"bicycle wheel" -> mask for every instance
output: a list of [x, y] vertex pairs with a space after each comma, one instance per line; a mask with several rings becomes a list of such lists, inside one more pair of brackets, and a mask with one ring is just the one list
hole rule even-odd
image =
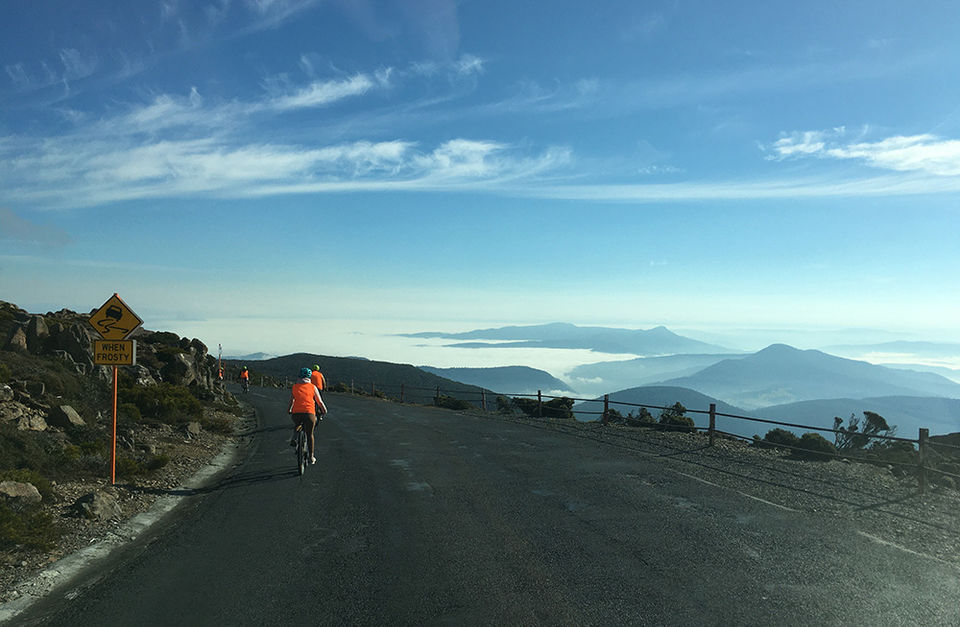
[[306, 465], [306, 436], [302, 429], [297, 433], [297, 442], [296, 451], [298, 463], [298, 474], [302, 476], [304, 473]]

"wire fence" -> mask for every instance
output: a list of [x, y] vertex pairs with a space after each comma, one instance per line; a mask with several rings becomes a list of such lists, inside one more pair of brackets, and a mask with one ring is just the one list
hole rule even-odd
[[[664, 423], [664, 416], [678, 411], [677, 406], [666, 406], [610, 400], [609, 396], [587, 399], [527, 392], [517, 393], [496, 393], [464, 387], [456, 389], [399, 384], [387, 385], [371, 382], [365, 385], [350, 381], [336, 383], [330, 390], [369, 395], [405, 403], [422, 404], [461, 410], [474, 409], [524, 414], [532, 418], [547, 419], [596, 416], [604, 426], [614, 422], [624, 422], [631, 425], [673, 431], [705, 433], [712, 447], [717, 437], [741, 440], [760, 446], [779, 449], [812, 459], [845, 458], [854, 461], [898, 467], [917, 474], [920, 493], [925, 492], [930, 474], [951, 478], [960, 485], [960, 436], [957, 444], [931, 440], [928, 428], [920, 428], [916, 438], [802, 424], [771, 419], [718, 412], [714, 402], [706, 409], [683, 409], [680, 415], [691, 414], [706, 417], [706, 424], [698, 424], [693, 419]], [[800, 445], [786, 441], [771, 441], [755, 436], [751, 438], [718, 427], [718, 418], [727, 421], [742, 421], [805, 430], [809, 433], [833, 433], [836, 443], [833, 448], [825, 447], [814, 438], [821, 448]], [[865, 444], [858, 447], [843, 446], [843, 442], [853, 440], [910, 444], [910, 452], [897, 459], [888, 456], [873, 458], [864, 456]], [[957, 460], [940, 463], [941, 468], [935, 467], [935, 456]], [[651, 417], [644, 421], [631, 415], [634, 409], [640, 413]], [[652, 419], [651, 410], [661, 412], [661, 422]], [[625, 418], [616, 407], [630, 408]]]

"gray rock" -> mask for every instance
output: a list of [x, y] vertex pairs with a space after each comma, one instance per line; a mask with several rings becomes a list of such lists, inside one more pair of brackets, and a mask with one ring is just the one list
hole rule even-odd
[[20, 431], [45, 431], [48, 426], [46, 422], [42, 416], [33, 412], [29, 412], [21, 416], [18, 420], [18, 424], [17, 429]]
[[133, 367], [135, 371], [134, 376], [137, 385], [149, 387], [159, 385], [150, 373], [149, 369], [142, 365], [137, 365]]
[[21, 353], [25, 353], [29, 352], [28, 348], [27, 337], [22, 327], [17, 327], [12, 333], [5, 346], [5, 350]]
[[17, 420], [27, 412], [27, 407], [21, 403], [16, 401], [9, 401], [7, 402], [0, 403], [0, 421], [10, 421]]
[[199, 436], [202, 431], [202, 427], [200, 423], [195, 421], [187, 423], [186, 430], [188, 436]]
[[84, 518], [102, 520], [120, 516], [122, 511], [115, 495], [105, 489], [101, 491], [93, 492], [82, 496], [74, 503], [73, 508], [76, 514]]
[[164, 381], [177, 385], [182, 385], [186, 386], [198, 380], [196, 369], [194, 368], [193, 359], [182, 353], [177, 353], [172, 355], [170, 359], [161, 369], [160, 373]]
[[42, 316], [38, 315], [33, 315], [27, 324], [26, 331], [26, 337], [29, 350], [34, 353], [41, 353], [45, 343], [50, 334], [49, 330]]
[[147, 443], [142, 443], [138, 445], [139, 449], [145, 453], [151, 455], [156, 455], [157, 451], [157, 447], [153, 444]]
[[84, 426], [87, 424], [72, 407], [68, 405], [53, 406], [47, 416], [47, 424], [62, 428], [67, 428], [73, 426]]
[[4, 384], [0, 386], [0, 402], [4, 402], [13, 400], [14, 396], [13, 389], [8, 385]]
[[11, 481], [0, 481], [0, 497], [8, 501], [32, 503], [36, 503], [41, 502], [42, 498], [38, 490], [34, 485], [30, 483]]

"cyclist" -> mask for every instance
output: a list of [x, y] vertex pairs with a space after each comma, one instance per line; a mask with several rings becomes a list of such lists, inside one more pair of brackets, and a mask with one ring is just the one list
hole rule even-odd
[[[302, 367], [299, 373], [300, 377], [298, 381], [293, 384], [291, 392], [291, 401], [288, 411], [291, 415], [295, 429], [298, 425], [306, 431], [311, 464], [316, 464], [316, 458], [314, 452], [314, 429], [318, 419], [317, 408], [322, 416], [327, 410], [318, 389], [311, 381], [311, 368]], [[296, 430], [291, 441], [291, 445], [296, 445]]]
[[248, 370], [246, 366], [243, 366], [239, 375], [241, 384], [244, 392], [248, 391], [250, 375]]
[[316, 386], [318, 390], [322, 392], [324, 389], [325, 384], [325, 380], [321, 370], [320, 366], [315, 364], [312, 368], [311, 378], [311, 382]]

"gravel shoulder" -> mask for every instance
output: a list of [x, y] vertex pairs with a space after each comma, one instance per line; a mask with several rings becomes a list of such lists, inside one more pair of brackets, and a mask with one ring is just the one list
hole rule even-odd
[[920, 495], [916, 478], [896, 476], [891, 467], [844, 461], [817, 462], [792, 459], [784, 452], [753, 447], [742, 441], [718, 438], [711, 448], [706, 435], [675, 433], [612, 424], [584, 423], [567, 420], [531, 419], [477, 413], [490, 419], [524, 423], [534, 428], [549, 429], [633, 451], [637, 454], [656, 457], [663, 463], [665, 472], [674, 472], [786, 509], [849, 520], [857, 531], [872, 540], [960, 567], [960, 491], [933, 485]]
[[[50, 586], [43, 576], [46, 571], [56, 571], [62, 560], [93, 546], [122, 543], [129, 539], [123, 536], [123, 528], [136, 516], [148, 511], [162, 498], [184, 492], [183, 487], [200, 471], [211, 464], [218, 456], [238, 450], [249, 439], [242, 434], [250, 431], [256, 419], [251, 410], [237, 422], [237, 435], [228, 435], [207, 431], [194, 434], [164, 424], [140, 429], [137, 435], [137, 445], [151, 445], [171, 459], [163, 467], [130, 480], [119, 479], [112, 487], [108, 478], [53, 482], [53, 497], [42, 504], [43, 510], [55, 520], [62, 532], [55, 547], [49, 551], [21, 548], [0, 552], [0, 606], [25, 596], [42, 596]], [[90, 519], [75, 515], [74, 505], [79, 497], [93, 492], [105, 492], [115, 497], [120, 511], [118, 515], [103, 519]]]

